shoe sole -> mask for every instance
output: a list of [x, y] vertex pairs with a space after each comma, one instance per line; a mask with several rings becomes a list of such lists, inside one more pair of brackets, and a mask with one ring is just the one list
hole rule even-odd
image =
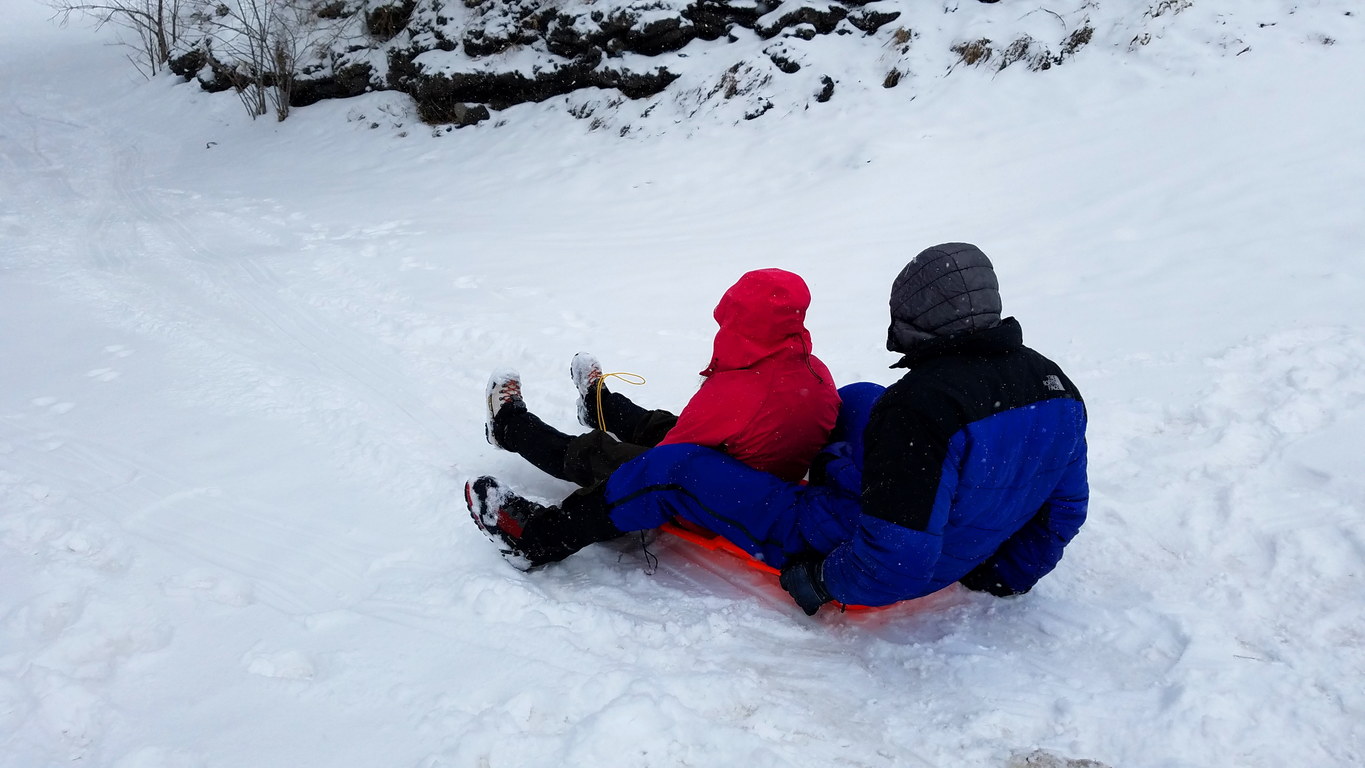
[[[493, 424], [494, 416], [494, 393], [496, 389], [496, 380], [495, 376], [490, 376], [485, 389], [485, 401], [486, 409], [485, 434], [487, 442], [498, 450], [503, 448], [497, 441], [494, 436]], [[469, 487], [467, 483], [466, 490], [466, 494], [468, 499]]]
[[473, 496], [473, 480], [466, 482], [464, 489], [464, 495], [468, 511], [469, 511], [471, 518], [479, 529], [486, 534], [489, 533], [481, 517], [475, 510], [475, 504]]
[[496, 439], [494, 435], [494, 420], [496, 411], [501, 409], [501, 405], [495, 406], [495, 394], [498, 382], [507, 379], [521, 380], [518, 374], [514, 369], [498, 369], [491, 373], [485, 388], [485, 403], [486, 407], [485, 436], [488, 443], [499, 450], [506, 450]]
[[[475, 493], [473, 487], [474, 481], [466, 481], [464, 492], [466, 504], [472, 520], [489, 541], [495, 545], [503, 558], [511, 565], [521, 571], [529, 571], [535, 566], [526, 555], [512, 546], [507, 540], [501, 530], [495, 527], [490, 528], [476, 508]], [[480, 508], [487, 504], [479, 504]]]
[[590, 419], [586, 400], [593, 388], [593, 384], [590, 380], [590, 373], [595, 367], [601, 373], [600, 361], [588, 353], [578, 353], [571, 359], [570, 375], [579, 394], [576, 410], [576, 415], [581, 426], [596, 429], [599, 425]]

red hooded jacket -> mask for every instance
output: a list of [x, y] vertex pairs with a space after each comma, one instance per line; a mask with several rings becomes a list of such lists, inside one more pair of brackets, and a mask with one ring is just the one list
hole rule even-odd
[[825, 445], [838, 417], [840, 402], [833, 379], [825, 365], [811, 353], [811, 337], [803, 323], [811, 293], [800, 276], [777, 268], [746, 272], [722, 297], [713, 314], [719, 325], [710, 365], [700, 374], [707, 378], [681, 413], [677, 423], [659, 444], [691, 443], [716, 448], [753, 467], [793, 482], [804, 477], [815, 454]]

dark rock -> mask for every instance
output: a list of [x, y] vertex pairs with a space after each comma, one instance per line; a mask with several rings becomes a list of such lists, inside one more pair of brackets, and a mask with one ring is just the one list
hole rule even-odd
[[[606, 17], [599, 13], [589, 16], [590, 25], [583, 25], [584, 17], [557, 13], [547, 14], [544, 24], [545, 32], [543, 38], [550, 53], [566, 58], [578, 58], [597, 48], [613, 56], [629, 51], [648, 56], [679, 50], [698, 37], [698, 26], [684, 14], [641, 24], [639, 14], [625, 12]], [[590, 30], [584, 31], [584, 26], [591, 26]]]
[[507, 38], [488, 37], [483, 29], [472, 29], [467, 31], [462, 39], [462, 44], [467, 55], [477, 58], [499, 53], [510, 47], [513, 41]]
[[579, 17], [557, 13], [551, 13], [544, 23], [545, 33], [544, 39], [549, 52], [558, 56], [571, 59], [585, 55], [595, 45], [602, 48], [602, 44], [583, 34], [575, 26]]
[[167, 63], [167, 67], [175, 74], [187, 81], [195, 78], [200, 71], [207, 65], [208, 55], [202, 50], [197, 47], [179, 56], [172, 56]]
[[[323, 17], [363, 23], [369, 35], [333, 41], [328, 53], [293, 76], [290, 106], [305, 106], [323, 99], [351, 97], [379, 87], [411, 94], [423, 121], [445, 126], [468, 125], [487, 120], [491, 112], [521, 103], [540, 101], [591, 86], [613, 90], [632, 100], [656, 95], [679, 77], [665, 68], [637, 63], [644, 58], [679, 51], [695, 41], [749, 40], [749, 29], [766, 41], [762, 59], [742, 62], [744, 75], [732, 68], [706, 98], [722, 92], [725, 99], [745, 95], [746, 119], [753, 119], [774, 108], [762, 90], [778, 72], [793, 74], [802, 70], [804, 44], [821, 35], [872, 35], [903, 16], [893, 4], [875, 0], [686, 0], [686, 4], [645, 0], [606, 12], [590, 4], [546, 0], [310, 0], [310, 8]], [[1061, 53], [1055, 56], [1040, 44], [1021, 40], [1004, 49], [983, 38], [952, 47], [962, 64], [1007, 66], [1016, 60], [1046, 66], [1058, 64], [1089, 42], [1094, 30], [1085, 24], [1061, 43]], [[216, 60], [206, 43], [173, 58], [168, 66], [181, 77], [198, 80], [206, 91], [266, 85], [276, 82], [273, 72], [252, 73]], [[417, 60], [430, 51], [461, 51], [475, 60], [517, 50], [515, 70], [494, 60], [476, 62], [457, 73], [428, 71]], [[837, 85], [831, 76], [822, 75], [813, 95], [818, 103], [829, 102]], [[377, 51], [385, 51], [388, 67], [382, 79], [369, 62], [337, 66], [335, 61], [363, 62]], [[887, 46], [906, 54], [914, 32], [898, 27]], [[887, 73], [883, 87], [895, 87], [909, 71], [893, 69]], [[529, 70], [519, 63], [532, 56], [540, 62]]]
[[290, 106], [296, 107], [308, 106], [324, 99], [353, 97], [362, 94], [371, 89], [372, 85], [373, 68], [367, 63], [362, 62], [338, 68], [332, 75], [318, 78], [296, 78], [292, 85], [290, 96]]
[[336, 0], [318, 8], [316, 12], [318, 18], [325, 19], [340, 19], [351, 15], [355, 11], [347, 9], [347, 4], [342, 0]]
[[210, 56], [205, 55], [205, 64], [193, 75], [203, 90], [210, 93], [217, 93], [246, 85], [244, 76]]
[[793, 74], [797, 72], [801, 69], [800, 64], [789, 57], [789, 52], [782, 44], [778, 44], [767, 47], [764, 52], [779, 70], [787, 74]]
[[697, 37], [696, 29], [687, 18], [679, 16], [660, 19], [646, 24], [642, 27], [632, 26], [626, 33], [625, 41], [629, 50], [648, 56], [652, 56], [681, 49]]
[[881, 11], [862, 9], [849, 15], [848, 22], [866, 34], [873, 34], [884, 25], [893, 21], [902, 16], [900, 11]]
[[449, 112], [451, 119], [446, 121], [458, 127], [471, 126], [490, 118], [490, 114], [488, 108], [482, 105], [474, 105], [458, 103], [451, 105]]
[[723, 4], [702, 0], [684, 10], [681, 14], [691, 22], [698, 38], [708, 41], [716, 40], [728, 33], [730, 26], [740, 19], [746, 19], [751, 23], [756, 16], [751, 12], [744, 14], [737, 12]]
[[768, 99], [764, 99], [761, 103], [744, 114], [744, 120], [753, 120], [758, 118], [773, 108], [773, 104]]
[[849, 13], [847, 9], [840, 5], [830, 5], [826, 7], [801, 6], [764, 23], [755, 24], [754, 30], [763, 38], [772, 38], [785, 29], [800, 24], [810, 24], [821, 34], [832, 33], [839, 21], [843, 20]]
[[540, 101], [586, 87], [614, 89], [631, 99], [651, 96], [665, 89], [678, 76], [661, 67], [644, 73], [611, 68], [596, 68], [602, 59], [599, 54], [552, 68], [544, 69], [529, 77], [518, 72], [492, 73], [421, 74], [402, 83], [403, 89], [414, 97], [421, 120], [432, 124], [455, 123], [477, 104], [487, 104], [496, 110], [520, 103]]
[[366, 14], [366, 26], [369, 33], [381, 42], [385, 42], [393, 38], [406, 27], [410, 20], [416, 4], [415, 0], [402, 0], [374, 8]]
[[411, 94], [417, 80], [422, 77], [421, 69], [415, 64], [415, 59], [422, 51], [416, 48], [390, 50], [387, 57], [388, 65], [387, 84], [389, 88]]
[[597, 74], [599, 87], [615, 89], [631, 99], [645, 98], [661, 92], [679, 76], [662, 67], [650, 72], [630, 72], [622, 70], [602, 69]]
[[826, 75], [821, 76], [822, 87], [821, 91], [816, 95], [816, 101], [820, 103], [826, 103], [832, 98], [835, 88], [835, 82], [830, 76]]
[[448, 122], [453, 105], [463, 103], [486, 104], [494, 109], [501, 109], [524, 102], [537, 102], [581, 88], [599, 85], [602, 79], [593, 70], [601, 60], [600, 54], [537, 71], [531, 77], [518, 72], [482, 72], [427, 75], [419, 72], [416, 77], [402, 83], [402, 89], [415, 98], [420, 118], [429, 123]]
[[595, 20], [603, 37], [619, 37], [624, 38], [638, 22], [640, 16], [627, 10], [618, 9], [610, 15]]

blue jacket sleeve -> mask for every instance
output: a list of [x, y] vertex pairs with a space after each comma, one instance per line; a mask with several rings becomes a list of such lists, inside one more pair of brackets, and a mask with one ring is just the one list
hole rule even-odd
[[927, 591], [925, 587], [942, 552], [942, 536], [937, 533], [914, 530], [863, 514], [856, 537], [832, 551], [824, 561], [821, 574], [825, 588], [837, 602], [854, 605], [879, 606], [922, 595]]
[[934, 394], [916, 390], [910, 402], [883, 399], [874, 410], [864, 433], [865, 441], [861, 499], [863, 511], [854, 538], [833, 550], [823, 564], [822, 577], [826, 588], [833, 598], [841, 603], [872, 606], [885, 605], [926, 594], [943, 550], [943, 534], [958, 479], [957, 461], [947, 460], [952, 426], [939, 423], [934, 417], [935, 408], [924, 408]]
[[1085, 445], [1082, 441], [1079, 454], [1070, 462], [1057, 487], [1043, 506], [1022, 528], [1005, 541], [995, 553], [962, 579], [962, 583], [970, 588], [1002, 596], [1026, 593], [1044, 576], [1053, 570], [1059, 562], [1066, 547], [1086, 520], [1088, 503], [1087, 459]]

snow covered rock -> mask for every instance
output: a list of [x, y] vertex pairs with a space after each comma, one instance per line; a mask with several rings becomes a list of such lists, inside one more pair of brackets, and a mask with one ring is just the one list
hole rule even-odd
[[[279, 87], [291, 107], [387, 89], [411, 95], [418, 117], [431, 124], [470, 125], [517, 105], [558, 100], [566, 113], [591, 119], [591, 128], [613, 128], [625, 135], [645, 123], [676, 124], [703, 118], [735, 123], [771, 113], [792, 114], [826, 102], [897, 88], [914, 98], [941, 87], [946, 78], [989, 75], [1013, 68], [1043, 73], [1087, 55], [1160, 58], [1181, 38], [1194, 34], [1200, 46], [1231, 57], [1248, 51], [1252, 36], [1303, 33], [1277, 30], [1278, 13], [1263, 4], [1220, 9], [1190, 0], [1154, 0], [1133, 4], [1071, 0], [1001, 3], [955, 0], [929, 4], [905, 0], [357, 0], [336, 0], [280, 21], [291, 45], [287, 73], [278, 61], [242, 59], [240, 51], [261, 49], [236, 40], [230, 4], [210, 7], [198, 0], [171, 58], [170, 69], [210, 91]], [[1331, 13], [1321, 10], [1322, 31], [1307, 38], [1322, 45], [1331, 41]], [[1162, 62], [1170, 68], [1183, 66], [1178, 54]]]

